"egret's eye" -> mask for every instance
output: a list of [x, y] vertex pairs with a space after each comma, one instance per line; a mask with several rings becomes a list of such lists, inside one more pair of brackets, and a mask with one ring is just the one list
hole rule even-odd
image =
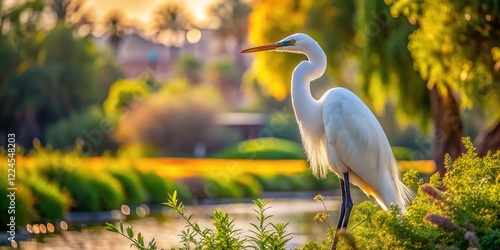
[[293, 45], [297, 42], [293, 39], [288, 42], [292, 45]]

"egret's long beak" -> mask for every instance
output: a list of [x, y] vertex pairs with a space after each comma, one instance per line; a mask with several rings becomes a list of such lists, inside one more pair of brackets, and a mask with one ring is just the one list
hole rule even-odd
[[284, 46], [283, 44], [279, 43], [272, 43], [270, 44], [264, 45], [251, 48], [240, 51], [239, 53], [250, 53], [262, 51], [269, 51], [274, 50], [279, 47]]

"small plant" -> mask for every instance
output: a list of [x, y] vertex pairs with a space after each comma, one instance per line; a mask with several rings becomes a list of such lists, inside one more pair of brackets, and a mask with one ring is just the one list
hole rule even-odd
[[122, 221], [120, 221], [119, 226], [119, 228], [116, 228], [113, 224], [109, 223], [106, 223], [106, 230], [116, 233], [117, 233], [128, 239], [132, 242], [130, 246], [130, 247], [135, 246], [137, 249], [142, 250], [156, 250], [157, 248], [156, 244], [155, 239], [152, 239], [148, 244], [146, 248], [145, 244], [144, 239], [140, 232], [138, 233], [136, 237], [134, 237], [135, 235], [132, 227], [126, 227], [124, 231], [124, 229]]
[[[277, 224], [267, 222], [268, 219], [272, 217], [272, 215], [266, 215], [265, 211], [269, 209], [268, 202], [260, 199], [258, 199], [253, 201], [257, 208], [253, 210], [257, 213], [258, 224], [251, 223], [252, 227], [256, 230], [249, 230], [253, 235], [248, 237], [250, 245], [250, 248], [258, 250], [263, 249], [284, 249], [286, 244], [291, 238], [288, 236], [292, 235], [285, 232], [285, 229], [288, 224], [277, 223]], [[274, 230], [268, 230], [270, 225]]]
[[[177, 249], [182, 250], [192, 249], [193, 244], [195, 249], [205, 250], [218, 249], [245, 249], [268, 250], [274, 250], [285, 249], [285, 244], [291, 240], [290, 233], [286, 233], [287, 224], [267, 222], [272, 215], [266, 215], [265, 212], [269, 209], [268, 202], [260, 199], [254, 200], [254, 203], [258, 208], [253, 210], [257, 213], [258, 224], [251, 223], [253, 229], [250, 236], [241, 237], [241, 229], [235, 229], [234, 224], [234, 219], [230, 219], [229, 214], [216, 209], [212, 218], [214, 228], [206, 228], [202, 229], [198, 223], [192, 219], [193, 215], [187, 215], [184, 210], [183, 202], [177, 199], [177, 191], [174, 191], [172, 195], [169, 194], [168, 201], [164, 204], [176, 211], [186, 222], [185, 229], [181, 231], [180, 237], [183, 247]], [[131, 247], [133, 246], [141, 250], [153, 250], [157, 249], [154, 238], [146, 247], [143, 238], [140, 232], [135, 239], [132, 227], [127, 227], [124, 231], [122, 222], [120, 221], [120, 229], [116, 228], [112, 223], [106, 223], [107, 230], [121, 235], [128, 239], [132, 242]]]
[[[431, 176], [429, 183], [424, 184], [423, 180], [417, 178], [417, 171], [410, 171], [404, 174], [403, 179], [406, 185], [419, 192], [404, 215], [397, 206], [392, 206], [387, 210], [383, 210], [368, 200], [354, 206], [352, 220], [359, 223], [350, 228], [349, 234], [342, 236], [337, 249], [355, 249], [351, 242], [355, 242], [358, 249], [500, 249], [500, 211], [500, 151], [494, 154], [490, 153], [483, 157], [478, 156], [470, 139], [464, 137], [463, 142], [467, 151], [453, 162], [448, 155], [445, 162], [447, 171], [443, 179], [437, 174]], [[328, 230], [327, 239], [321, 242], [311, 241], [303, 246], [302, 250], [317, 249], [330, 249], [332, 231]], [[315, 218], [316, 222], [329, 223], [328, 215], [320, 212]], [[323, 198], [318, 195], [315, 200], [321, 203]]]

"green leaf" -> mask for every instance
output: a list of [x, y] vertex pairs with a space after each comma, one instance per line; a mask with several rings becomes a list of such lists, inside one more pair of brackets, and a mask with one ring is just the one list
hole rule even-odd
[[126, 230], [127, 231], [127, 235], [131, 238], [133, 238], [134, 237], [134, 233], [132, 227], [127, 227]]
[[113, 232], [118, 233], [118, 230], [117, 229], [113, 224], [106, 222], [106, 230]]

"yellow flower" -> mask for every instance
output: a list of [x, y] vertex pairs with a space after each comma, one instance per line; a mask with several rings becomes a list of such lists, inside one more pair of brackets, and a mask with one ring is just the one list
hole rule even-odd
[[314, 221], [317, 223], [323, 223], [328, 222], [329, 218], [329, 215], [325, 213], [321, 212], [319, 214], [318, 212], [314, 218]]
[[314, 199], [316, 202], [321, 202], [325, 199], [324, 198], [321, 194], [319, 194], [315, 196]]

